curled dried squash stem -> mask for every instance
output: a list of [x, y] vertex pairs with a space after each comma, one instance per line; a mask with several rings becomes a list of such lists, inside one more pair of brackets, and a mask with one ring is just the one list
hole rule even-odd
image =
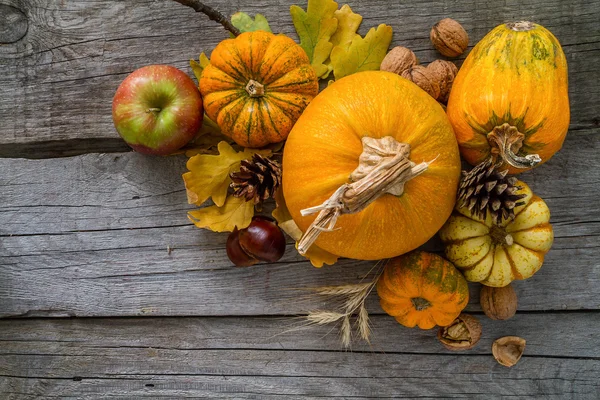
[[416, 164], [409, 159], [411, 145], [399, 142], [389, 136], [378, 139], [367, 137], [362, 137], [363, 151], [359, 159], [359, 165], [350, 176], [352, 183], [344, 184], [334, 192], [330, 198], [320, 205], [301, 210], [302, 217], [319, 212], [316, 218], [303, 235], [298, 244], [298, 250], [300, 254], [305, 254], [321, 233], [335, 230], [336, 222], [340, 215], [360, 212], [378, 198], [387, 193], [397, 196], [402, 195], [405, 183], [411, 179], [423, 173], [433, 161]]
[[530, 168], [541, 162], [541, 157], [537, 154], [531, 154], [524, 156], [519, 156], [518, 152], [522, 146], [524, 134], [520, 133], [517, 128], [505, 122], [504, 124], [497, 126], [487, 135], [488, 141], [491, 146], [492, 157], [499, 157], [498, 163], [504, 162], [516, 168]]

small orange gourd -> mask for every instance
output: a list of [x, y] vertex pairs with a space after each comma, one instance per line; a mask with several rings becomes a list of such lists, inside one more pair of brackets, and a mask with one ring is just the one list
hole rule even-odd
[[307, 108], [294, 127], [286, 143], [283, 160], [283, 191], [287, 206], [294, 220], [304, 234], [297, 248], [302, 253], [314, 242], [318, 247], [336, 255], [351, 258], [373, 260], [398, 256], [416, 248], [433, 236], [444, 223], [453, 209], [460, 172], [460, 159], [453, 131], [441, 106], [424, 91], [413, 83], [395, 74], [381, 71], [366, 71], [350, 75], [335, 82], [319, 94]]
[[422, 329], [432, 329], [435, 325], [447, 326], [455, 320], [468, 303], [469, 293], [467, 282], [460, 272], [449, 262], [437, 255], [421, 251], [415, 251], [390, 260], [387, 264], [377, 283], [377, 292], [380, 298], [380, 304], [384, 311], [395, 318], [401, 324], [411, 328], [417, 326]]
[[548, 160], [561, 148], [569, 126], [570, 115], [568, 93], [567, 61], [558, 41], [544, 26], [529, 22], [505, 23], [493, 29], [475, 46], [463, 64], [454, 81], [447, 108], [447, 113], [455, 131], [462, 155], [471, 165], [476, 165], [491, 157], [498, 158], [497, 162], [509, 168], [509, 174], [515, 174], [530, 169]]
[[307, 105], [318, 92], [318, 79], [304, 50], [289, 37], [261, 31], [241, 33], [238, 37], [220, 42], [212, 52], [209, 65], [203, 70], [200, 80], [200, 89], [208, 117], [217, 123], [224, 134], [230, 137], [241, 146], [250, 147], [260, 147], [285, 140], [294, 124]]

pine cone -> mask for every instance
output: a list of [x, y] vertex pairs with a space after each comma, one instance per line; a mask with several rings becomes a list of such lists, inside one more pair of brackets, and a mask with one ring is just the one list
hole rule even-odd
[[243, 197], [248, 201], [252, 201], [257, 204], [273, 196], [281, 183], [281, 164], [267, 157], [264, 157], [259, 154], [254, 154], [251, 160], [242, 160], [239, 172], [231, 173], [230, 176], [232, 180], [231, 186], [234, 191], [233, 195], [236, 197]]
[[479, 164], [469, 172], [463, 171], [463, 176], [460, 183], [458, 193], [458, 208], [467, 207], [472, 213], [480, 218], [485, 219], [489, 210], [494, 224], [499, 224], [504, 220], [510, 220], [515, 219], [514, 208], [524, 204], [520, 199], [525, 198], [526, 194], [516, 194], [522, 187], [516, 186], [517, 178], [513, 177], [507, 177], [508, 170], [498, 171], [496, 163], [491, 158], [486, 161]]

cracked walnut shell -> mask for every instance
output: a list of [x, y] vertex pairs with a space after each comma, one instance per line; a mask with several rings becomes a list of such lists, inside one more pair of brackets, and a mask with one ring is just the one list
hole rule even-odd
[[398, 46], [389, 51], [381, 63], [380, 70], [394, 73], [399, 75], [406, 70], [418, 64], [417, 58], [413, 51], [405, 47]]
[[468, 314], [461, 313], [450, 325], [440, 328], [437, 335], [438, 339], [442, 344], [445, 347], [450, 350], [455, 351], [467, 350], [473, 348], [478, 342], [481, 336], [482, 329], [479, 320], [475, 317]]
[[469, 38], [467, 33], [460, 23], [450, 18], [445, 18], [434, 25], [430, 33], [430, 39], [436, 49], [443, 55], [449, 57], [458, 57], [468, 48]]
[[524, 351], [526, 343], [525, 339], [515, 336], [508, 336], [497, 339], [492, 346], [492, 352], [495, 359], [502, 365], [508, 367], [514, 366], [520, 359]]

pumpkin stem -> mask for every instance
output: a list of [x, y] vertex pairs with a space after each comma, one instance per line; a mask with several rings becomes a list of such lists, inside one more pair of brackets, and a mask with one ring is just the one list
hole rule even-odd
[[250, 79], [248, 83], [245, 88], [246, 92], [248, 93], [250, 97], [254, 98], [263, 96], [265, 92], [264, 85], [254, 80]]
[[504, 228], [496, 225], [493, 225], [490, 229], [490, 236], [493, 242], [500, 245], [505, 246], [510, 246], [515, 242], [511, 234], [507, 232]]
[[525, 136], [517, 130], [517, 128], [506, 123], [502, 125], [494, 127], [492, 132], [488, 133], [487, 138], [490, 145], [492, 147], [491, 152], [494, 157], [500, 156], [502, 162], [505, 162], [514, 167], [522, 169], [531, 168], [541, 162], [541, 157], [537, 154], [529, 154], [525, 156], [519, 156], [518, 153], [522, 146], [523, 142]]
[[518, 22], [506, 23], [506, 26], [510, 29], [514, 31], [520, 32], [521, 31], [529, 31], [534, 29], [536, 25], [531, 22], [527, 21], [520, 21]]
[[411, 298], [411, 301], [413, 305], [417, 311], [421, 311], [425, 310], [431, 306], [431, 303], [427, 300], [421, 297], [417, 297], [415, 298]]
[[416, 164], [409, 160], [410, 150], [410, 145], [399, 142], [389, 136], [379, 139], [368, 137], [362, 137], [363, 151], [359, 159], [359, 165], [350, 176], [351, 183], [346, 183], [339, 188], [321, 205], [301, 210], [302, 216], [319, 213], [302, 237], [298, 244], [298, 250], [300, 254], [304, 255], [322, 232], [333, 231], [337, 220], [340, 215], [360, 212], [377, 199], [387, 193], [396, 196], [402, 195], [405, 182], [423, 173], [433, 161]]

